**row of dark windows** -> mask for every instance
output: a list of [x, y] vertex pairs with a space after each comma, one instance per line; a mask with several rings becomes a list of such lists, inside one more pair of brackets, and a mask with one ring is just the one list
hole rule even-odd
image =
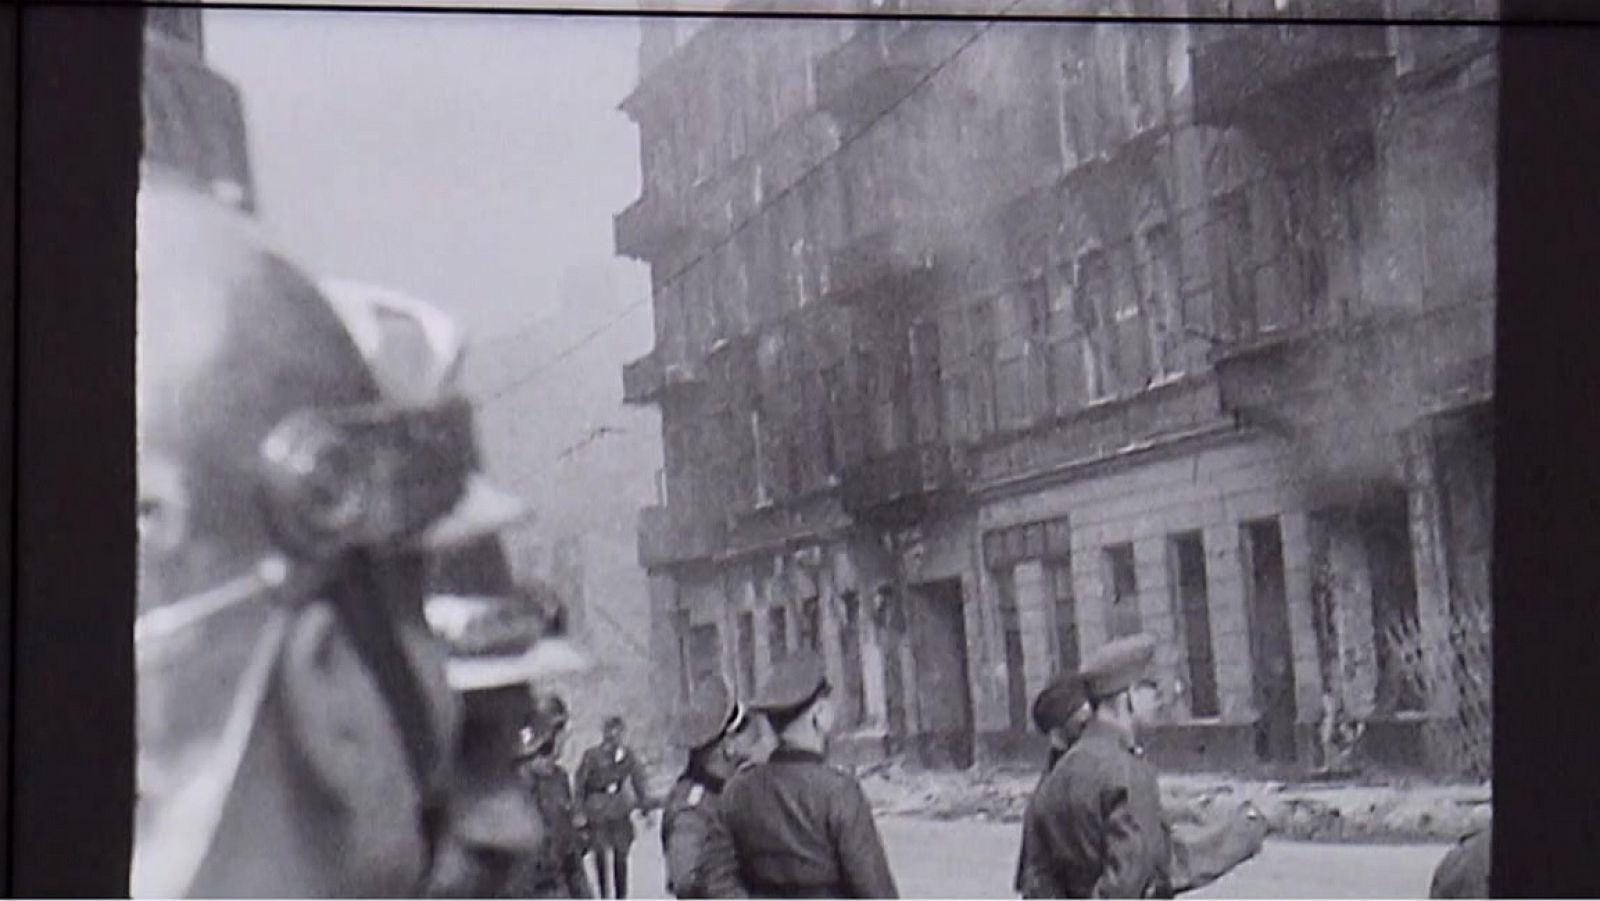
[[[1059, 519], [994, 531], [985, 535], [985, 562], [998, 581], [999, 609], [1006, 665], [1009, 721], [1014, 729], [1028, 729], [1030, 702], [1025, 675], [1025, 654], [1014, 567], [1028, 559], [1040, 561], [1054, 625], [1052, 665], [1057, 672], [1076, 671], [1080, 661], [1077, 597], [1074, 588], [1074, 569], [1067, 520]], [[1214, 658], [1203, 538], [1198, 531], [1170, 534], [1167, 541], [1171, 609], [1180, 637], [1186, 714], [1199, 718], [1216, 717], [1220, 711]], [[1139, 587], [1132, 543], [1109, 544], [1101, 550], [1102, 577], [1106, 588], [1108, 633], [1112, 639], [1134, 634], [1144, 628], [1138, 604]]]

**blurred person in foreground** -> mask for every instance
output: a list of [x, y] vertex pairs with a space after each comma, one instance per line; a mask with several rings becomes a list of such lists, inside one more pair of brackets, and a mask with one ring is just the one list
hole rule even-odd
[[388, 398], [325, 295], [260, 235], [253, 221], [191, 185], [152, 167], [146, 171], [138, 202], [137, 382], [140, 562], [137, 621], [139, 762], [132, 892], [139, 897], [224, 896], [409, 896], [422, 892], [443, 832], [460, 707], [445, 677], [444, 652], [424, 617], [424, 580], [428, 557], [482, 514], [487, 487], [476, 473], [470, 406], [456, 396], [406, 403]]
[[[1261, 851], [1267, 832], [1267, 821], [1248, 802], [1229, 813], [1205, 823], [1176, 823], [1163, 812], [1163, 822], [1171, 852], [1168, 874], [1173, 894], [1187, 892], [1210, 884]], [[1036, 727], [1050, 739], [1049, 757], [1040, 786], [1079, 739], [1093, 716], [1082, 672], [1058, 673], [1037, 696], [1031, 711]], [[1059, 891], [1030, 846], [1030, 831], [1025, 828], [1014, 890], [1025, 897], [1051, 897], [1051, 891]], [[1034, 842], [1039, 834], [1032, 831]]]
[[720, 797], [729, 778], [748, 765], [756, 730], [745, 708], [733, 700], [723, 680], [714, 676], [697, 686], [690, 704], [674, 719], [673, 744], [688, 752], [688, 764], [666, 797], [661, 828], [668, 891], [677, 899], [746, 897], [719, 812]]
[[575, 782], [589, 830], [589, 840], [599, 887], [599, 897], [626, 898], [628, 893], [628, 858], [635, 835], [632, 817], [635, 810], [648, 811], [660, 805], [649, 793], [644, 768], [636, 754], [624, 744], [625, 722], [620, 716], [612, 715], [604, 719], [601, 743], [584, 752], [575, 775]]
[[[448, 646], [447, 682], [462, 700], [463, 722], [455, 753], [454, 777], [448, 787], [446, 824], [427, 891], [435, 897], [522, 897], [548, 888], [555, 838], [536, 802], [516, 774], [521, 729], [535, 717], [534, 684], [587, 668], [587, 659], [565, 639], [564, 609], [554, 592], [542, 584], [515, 585], [499, 530], [527, 521], [532, 515], [517, 498], [484, 493], [480, 515], [451, 534], [427, 560], [425, 617], [436, 636]], [[392, 289], [352, 280], [326, 280], [321, 285], [374, 374], [384, 396], [397, 403], [425, 403], [455, 393], [467, 346], [453, 319], [436, 305]]]
[[801, 649], [779, 663], [750, 706], [766, 716], [780, 742], [765, 763], [741, 771], [730, 780], [721, 800], [721, 818], [737, 860], [741, 880], [752, 897], [791, 898], [894, 898], [898, 893], [868, 802], [859, 783], [851, 774], [826, 762], [827, 743], [835, 725], [835, 709], [822, 658], [813, 650]]

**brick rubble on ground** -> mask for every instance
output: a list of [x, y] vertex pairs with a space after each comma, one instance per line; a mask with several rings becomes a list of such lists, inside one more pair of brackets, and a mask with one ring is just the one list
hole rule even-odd
[[[1337, 842], [1401, 842], [1452, 841], [1487, 821], [1491, 813], [1491, 791], [1488, 784], [1462, 785], [1359, 781], [1290, 784], [1219, 776], [1172, 774], [1161, 777], [1164, 806], [1176, 820], [1202, 819], [1250, 801], [1270, 820], [1275, 837], [1306, 841]], [[968, 771], [921, 771], [890, 761], [860, 769], [864, 788], [877, 814], [1018, 822], [1038, 778], [1037, 771], [975, 768]]]

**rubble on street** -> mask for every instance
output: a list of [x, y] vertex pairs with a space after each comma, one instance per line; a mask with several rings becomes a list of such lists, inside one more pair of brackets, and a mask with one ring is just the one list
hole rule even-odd
[[[1162, 785], [1164, 807], [1175, 820], [1198, 820], [1249, 800], [1268, 818], [1276, 838], [1313, 842], [1394, 843], [1452, 841], [1488, 822], [1493, 807], [1490, 784], [1436, 784], [1400, 779], [1350, 779], [1345, 781], [1289, 782], [1244, 779], [1222, 775], [1163, 774]], [[930, 771], [911, 768], [899, 761], [888, 761], [861, 769], [862, 784], [878, 816], [896, 815], [948, 820], [961, 819], [1019, 822], [1039, 775], [1034, 769], [976, 767], [963, 771]]]

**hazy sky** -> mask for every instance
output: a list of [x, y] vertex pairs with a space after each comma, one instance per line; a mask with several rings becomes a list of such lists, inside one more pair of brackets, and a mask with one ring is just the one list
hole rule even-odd
[[[373, 280], [419, 294], [454, 309], [475, 336], [503, 334], [551, 312], [558, 286], [575, 272], [613, 261], [611, 217], [639, 195], [637, 131], [616, 107], [636, 80], [637, 27], [628, 19], [219, 10], [205, 14], [210, 63], [233, 79], [243, 94], [264, 219], [280, 241], [321, 274]], [[618, 259], [613, 264], [640, 272], [642, 267]]]

